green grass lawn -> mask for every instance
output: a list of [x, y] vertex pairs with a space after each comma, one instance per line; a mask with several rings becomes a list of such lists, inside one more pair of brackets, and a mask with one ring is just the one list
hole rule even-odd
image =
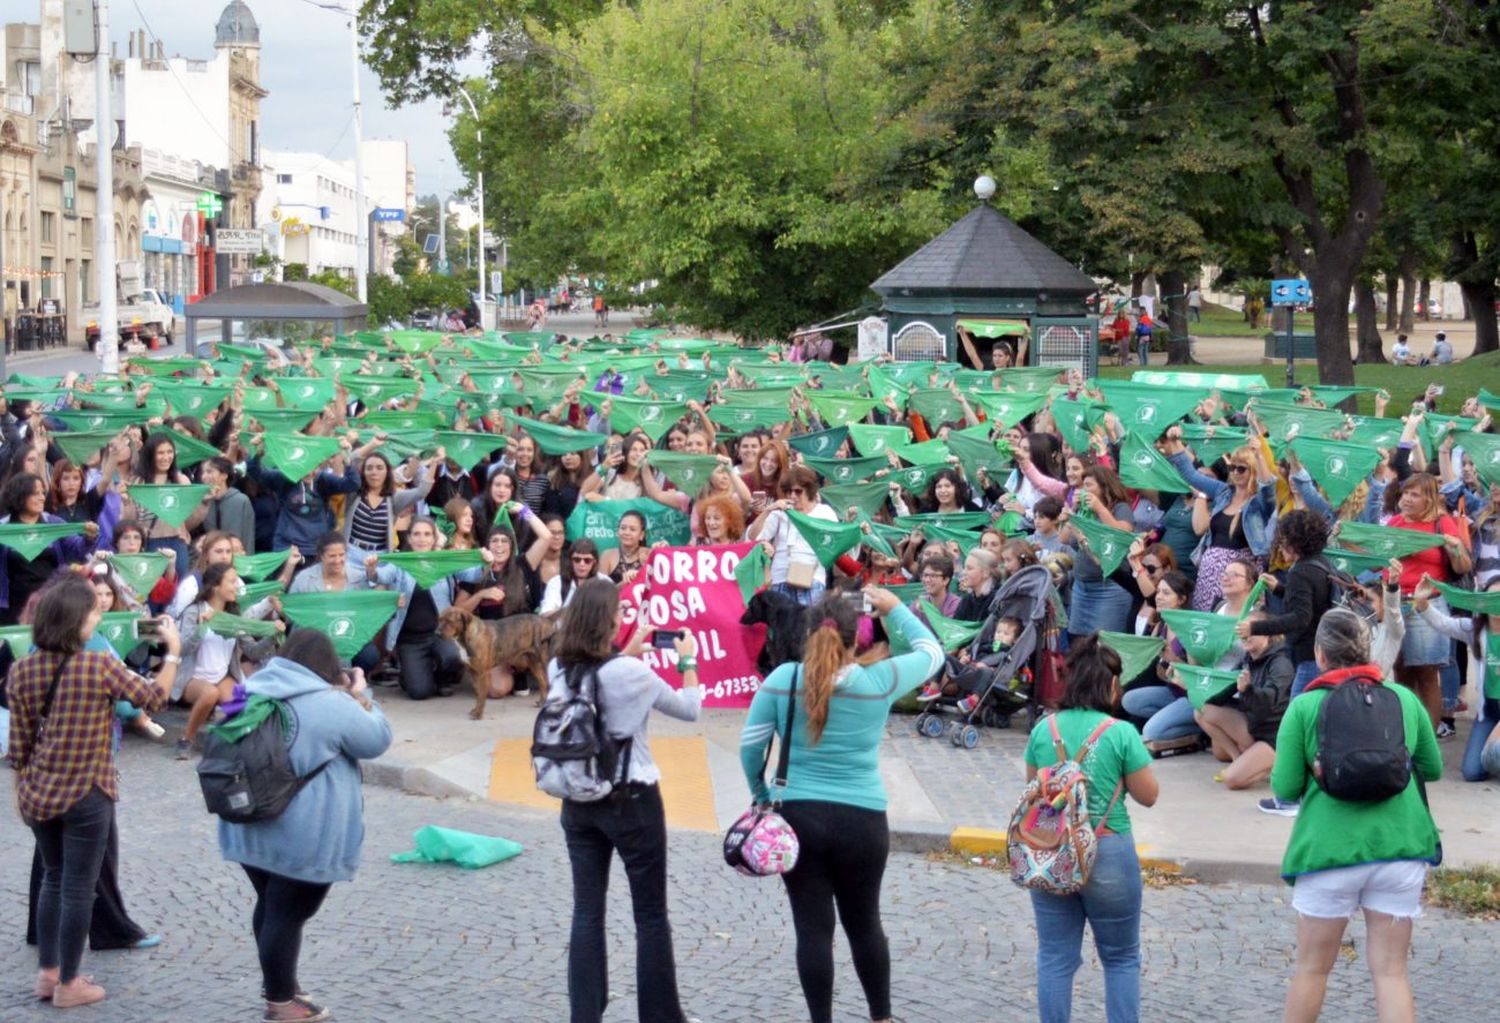
[[1269, 315], [1262, 314], [1260, 326], [1252, 328], [1241, 312], [1225, 306], [1205, 302], [1201, 322], [1189, 321], [1189, 331], [1196, 336], [1207, 337], [1262, 337], [1269, 329]]
[[[1358, 385], [1383, 388], [1393, 396], [1386, 415], [1398, 416], [1424, 393], [1429, 382], [1445, 386], [1445, 393], [1439, 400], [1438, 412], [1457, 415], [1465, 398], [1477, 394], [1481, 386], [1493, 390], [1500, 388], [1500, 353], [1487, 353], [1443, 367], [1403, 367], [1385, 364], [1355, 365], [1355, 380]], [[1168, 367], [1153, 363], [1152, 370], [1164, 369], [1231, 374], [1260, 374], [1272, 388], [1284, 386], [1284, 364], [1255, 363], [1243, 365], [1215, 365]], [[1108, 379], [1129, 379], [1138, 366], [1100, 365], [1099, 375]], [[1297, 364], [1296, 371], [1297, 384], [1316, 384], [1320, 382], [1316, 365]], [[1359, 413], [1373, 414], [1373, 396], [1360, 396]]]

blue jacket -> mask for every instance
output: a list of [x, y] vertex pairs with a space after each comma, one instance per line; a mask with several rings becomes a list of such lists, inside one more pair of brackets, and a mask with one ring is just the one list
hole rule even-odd
[[313, 557], [318, 539], [335, 528], [335, 520], [326, 500], [339, 493], [356, 493], [359, 488], [359, 477], [352, 462], [342, 476], [326, 469], [318, 473], [310, 485], [303, 481], [292, 481], [279, 472], [264, 467], [258, 458], [251, 458], [247, 463], [246, 474], [264, 489], [274, 493], [280, 506], [272, 541], [272, 550], [282, 550], [295, 545], [307, 557]]
[[[394, 589], [401, 594], [401, 600], [395, 613], [386, 627], [386, 644], [388, 649], [394, 650], [408, 611], [413, 593], [417, 588], [416, 581], [412, 575], [389, 564], [381, 564], [377, 567], [375, 586]], [[433, 600], [436, 611], [440, 615], [453, 604], [454, 594], [454, 579], [468, 583], [477, 582], [482, 576], [485, 566], [477, 566], [443, 578], [427, 591]]]
[[242, 824], [219, 821], [219, 845], [224, 859], [317, 885], [352, 879], [359, 864], [364, 835], [363, 806], [359, 761], [383, 755], [393, 739], [390, 726], [377, 704], [367, 712], [346, 693], [337, 690], [300, 665], [277, 656], [244, 682], [247, 695], [259, 694], [286, 701], [292, 715], [291, 767], [304, 776], [326, 762], [329, 766], [305, 786], [276, 820]]
[[[1276, 488], [1273, 479], [1260, 485], [1258, 492], [1243, 506], [1241, 521], [1250, 550], [1259, 557], [1268, 555], [1277, 517]], [[1211, 513], [1215, 514], [1225, 509], [1233, 499], [1234, 491], [1233, 485], [1216, 479], [1201, 472], [1194, 466], [1190, 455], [1184, 451], [1168, 457], [1186, 483], [1209, 496], [1211, 503]], [[1195, 562], [1208, 547], [1211, 533], [1206, 531], [1200, 539], [1195, 555]]]

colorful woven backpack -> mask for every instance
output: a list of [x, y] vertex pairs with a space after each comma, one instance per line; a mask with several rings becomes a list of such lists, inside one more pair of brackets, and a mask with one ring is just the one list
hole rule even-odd
[[[1104, 733], [1118, 720], [1111, 718], [1097, 726], [1072, 758], [1068, 757], [1053, 714], [1047, 717], [1059, 763], [1039, 769], [1021, 796], [1012, 815], [1008, 832], [1008, 852], [1013, 882], [1023, 888], [1060, 895], [1075, 894], [1086, 885], [1097, 853], [1098, 829], [1090, 826], [1087, 796], [1088, 782], [1082, 765]], [[1123, 777], [1100, 821], [1103, 827], [1123, 789]]]

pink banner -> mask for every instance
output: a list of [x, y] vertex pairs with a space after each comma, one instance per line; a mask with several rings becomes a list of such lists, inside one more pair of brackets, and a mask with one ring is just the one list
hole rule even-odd
[[[751, 628], [738, 624], [745, 605], [733, 572], [753, 543], [706, 546], [665, 547], [652, 550], [641, 573], [621, 593], [623, 620], [622, 638], [632, 635], [643, 613], [652, 629], [689, 630], [698, 642], [698, 675], [707, 707], [747, 707], [762, 680], [754, 665], [764, 643], [764, 627]], [[675, 689], [682, 685], [675, 650], [652, 650], [648, 638], [643, 660]]]

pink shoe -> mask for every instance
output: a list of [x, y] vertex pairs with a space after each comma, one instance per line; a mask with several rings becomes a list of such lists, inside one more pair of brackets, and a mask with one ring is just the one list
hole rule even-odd
[[941, 686], [929, 683], [922, 688], [917, 698], [919, 702], [929, 702], [938, 698], [941, 694]]
[[960, 712], [966, 715], [972, 713], [978, 704], [978, 698], [973, 695], [969, 695], [958, 701], [957, 707]]
[[34, 990], [35, 997], [41, 1000], [51, 1000], [53, 992], [59, 983], [59, 969], [55, 967], [47, 970], [39, 969]]
[[52, 1005], [58, 1008], [71, 1008], [95, 1003], [103, 1000], [106, 996], [106, 991], [102, 986], [94, 984], [91, 977], [79, 976], [69, 982], [57, 984], [52, 994]]

